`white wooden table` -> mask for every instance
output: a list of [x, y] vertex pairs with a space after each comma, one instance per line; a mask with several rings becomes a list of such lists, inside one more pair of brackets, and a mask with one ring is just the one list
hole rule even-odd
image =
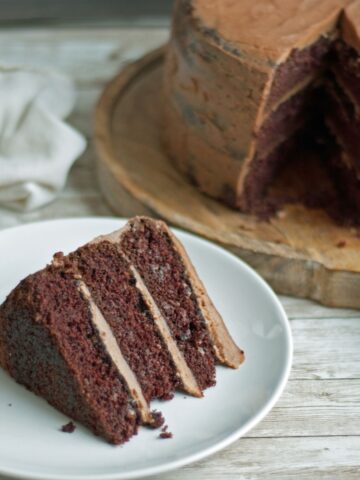
[[[308, 301], [286, 298], [281, 298], [290, 319], [295, 347], [293, 368], [290, 380], [282, 397], [274, 409], [254, 430], [225, 450], [204, 461], [165, 475], [164, 480], [237, 479], [339, 479], [343, 480], [360, 479], [360, 312], [345, 310], [327, 309]], [[99, 193], [95, 175], [94, 160], [96, 155], [91, 141], [94, 104], [105, 84], [126, 62], [159, 45], [166, 40], [168, 33], [165, 29], [78, 29], [3, 30], [0, 34], [0, 64], [29, 64], [44, 67], [55, 67], [69, 74], [75, 79], [79, 92], [77, 106], [69, 121], [85, 134], [89, 143], [88, 149], [73, 167], [65, 189], [57, 201], [35, 212], [20, 214], [0, 209], [0, 229], [27, 222], [64, 217], [107, 216], [112, 214]]]

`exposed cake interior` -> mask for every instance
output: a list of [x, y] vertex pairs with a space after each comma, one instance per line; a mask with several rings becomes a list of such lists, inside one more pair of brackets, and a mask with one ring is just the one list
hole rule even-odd
[[303, 136], [303, 130], [293, 135], [268, 154], [262, 157], [257, 154], [253, 160], [251, 169], [247, 176], [242, 197], [242, 205], [245, 210], [255, 212], [261, 218], [269, 218], [278, 208], [278, 203], [273, 201], [269, 192], [271, 186], [280, 172], [282, 167], [287, 164], [292, 163], [292, 158], [297, 154], [299, 138]]
[[174, 247], [171, 240], [166, 232], [156, 227], [156, 222], [148, 222], [144, 219], [140, 219], [136, 223], [130, 224], [130, 228], [121, 235], [121, 248], [140, 273], [148, 289], [155, 300], [162, 314], [168, 323], [170, 330], [195, 377], [200, 388], [204, 389], [215, 384], [215, 364], [213, 348], [206, 325], [187, 275], [186, 269], [179, 254]]
[[[275, 93], [271, 92], [268, 100], [275, 105], [274, 98], [284, 97], [285, 101], [279, 103], [266, 117], [255, 137], [256, 152], [245, 181], [242, 197], [242, 205], [245, 210], [255, 212], [261, 216], [268, 217], [278, 209], [280, 204], [287, 202], [290, 198], [272, 198], [270, 186], [274, 183], [285, 165], [296, 162], [298, 168], [301, 162], [299, 156], [304, 155], [304, 169], [308, 170], [305, 157], [309, 156], [311, 148], [319, 155], [324, 169], [329, 169], [333, 184], [333, 190], [339, 193], [335, 208], [332, 203], [330, 210], [325, 198], [322, 206], [338, 221], [356, 223], [356, 213], [359, 207], [359, 193], [358, 195], [360, 164], [358, 157], [360, 146], [358, 131], [360, 124], [358, 113], [360, 110], [355, 99], [360, 97], [359, 81], [360, 75], [359, 54], [341, 40], [331, 41], [323, 38], [310, 48], [305, 49], [302, 53], [295, 51], [289, 56], [288, 60], [276, 70], [272, 87]], [[311, 83], [290, 96], [286, 96], [286, 91], [280, 89], [279, 84], [284, 89], [290, 86], [286, 84], [287, 72], [294, 64], [295, 58], [300, 63], [300, 71], [310, 69], [313, 65]], [[310, 175], [306, 180], [314, 191], [318, 189], [316, 174]], [[308, 196], [301, 198], [295, 191], [292, 197], [309, 205]], [[340, 149], [338, 155], [336, 145], [331, 149], [333, 135]], [[289, 78], [295, 78], [298, 73], [292, 72]], [[341, 208], [344, 215], [338, 214]], [[285, 185], [284, 191], [288, 190]]]
[[96, 304], [108, 322], [126, 360], [138, 379], [145, 397], [148, 401], [154, 398], [170, 399], [178, 383], [178, 378], [170, 357], [167, 348], [159, 334], [146, 301], [136, 285], [136, 281], [127, 262], [117, 246], [107, 241], [86, 245], [70, 255], [70, 261], [75, 263]]
[[356, 104], [360, 104], [360, 71], [359, 52], [351, 46], [346, 44], [344, 40], [337, 40], [334, 45], [331, 67], [335, 77], [340, 85], [346, 90], [348, 95], [353, 98], [353, 99]]
[[83, 423], [99, 435], [103, 436], [113, 443], [122, 443], [130, 438], [137, 430], [137, 426], [140, 421], [136, 407], [104, 347], [92, 322], [89, 307], [79, 293], [76, 281], [72, 276], [58, 268], [48, 268], [25, 279], [11, 294], [3, 306], [1, 311], [3, 338], [6, 343], [6, 352], [11, 358], [8, 366], [13, 377], [39, 395], [43, 396], [47, 401], [70, 417]]
[[321, 84], [322, 76], [326, 68], [331, 44], [330, 39], [326, 36], [321, 36], [315, 43], [301, 50], [295, 49], [291, 52], [286, 61], [280, 64], [275, 70], [266, 106], [266, 114], [254, 135], [255, 153], [244, 183], [241, 204], [242, 210], [254, 212], [261, 216], [266, 217], [274, 212], [274, 204], [267, 196], [268, 187], [272, 184], [276, 175], [285, 163], [289, 162], [298, 149], [300, 139], [304, 130], [311, 128], [317, 130], [313, 117], [322, 103]]
[[360, 128], [360, 118], [357, 114], [354, 104], [346, 93], [339, 85], [334, 77], [329, 77], [327, 84], [328, 99], [326, 113], [326, 123], [342, 149], [348, 153], [351, 164], [347, 165], [355, 170], [360, 177], [360, 160], [359, 156], [360, 148], [360, 138], [359, 134]]
[[332, 63], [332, 74], [328, 76], [326, 86], [328, 97], [327, 107], [325, 113], [325, 121], [337, 145], [330, 160], [330, 166], [333, 172], [333, 178], [344, 204], [345, 216], [345, 223], [359, 224], [360, 202], [360, 139], [359, 135], [360, 127], [360, 55], [358, 51], [343, 40], [338, 40], [334, 45]]
[[[278, 109], [267, 118], [256, 137], [256, 151], [244, 183], [241, 203], [243, 210], [254, 212], [261, 216], [267, 217], [273, 213], [276, 208], [268, 195], [268, 190], [285, 164], [292, 163], [292, 159], [303, 149], [305, 140], [309, 135], [316, 139], [318, 132], [322, 131], [324, 122], [323, 116], [316, 113], [322, 110], [324, 99], [322, 89], [318, 87], [309, 87], [305, 90], [298, 93], [280, 105]], [[273, 144], [269, 143], [273, 138]]]
[[348, 160], [345, 153], [336, 158], [334, 163], [336, 175], [336, 182], [340, 191], [344, 197], [347, 214], [345, 218], [345, 223], [352, 225], [359, 225], [360, 199], [360, 179], [356, 176], [354, 171], [346, 166]]
[[324, 71], [324, 65], [326, 65], [327, 59], [331, 45], [331, 40], [328, 35], [323, 35], [314, 43], [309, 46], [302, 49], [294, 49], [290, 54], [286, 61], [282, 63], [276, 68], [272, 82], [271, 89], [267, 102], [266, 109], [270, 110], [290, 94], [295, 93], [318, 77], [320, 73]]

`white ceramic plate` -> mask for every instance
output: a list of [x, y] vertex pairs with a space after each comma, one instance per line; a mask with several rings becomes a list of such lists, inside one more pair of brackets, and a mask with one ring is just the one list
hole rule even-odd
[[[183, 243], [236, 342], [245, 350], [246, 360], [239, 370], [217, 367], [217, 387], [207, 390], [204, 399], [196, 399], [178, 393], [171, 402], [154, 402], [152, 407], [161, 409], [174, 437], [168, 440], [158, 439], [158, 432], [141, 428], [139, 434], [128, 443], [120, 447], [111, 446], [79, 425], [73, 434], [62, 433], [58, 430], [69, 419], [17, 384], [1, 370], [0, 375], [0, 474], [18, 477], [54, 480], [87, 480], [134, 479], [167, 471], [201, 459], [225, 447], [243, 435], [266, 415], [280, 396], [289, 375], [292, 357], [292, 338], [287, 318], [276, 296], [263, 280], [248, 266], [224, 250], [198, 237], [178, 231], [178, 236]], [[0, 232], [0, 303], [14, 286], [26, 275], [43, 267], [56, 251], [69, 251], [97, 236], [121, 227], [125, 221], [117, 219], [88, 218], [52, 221], [26, 225]]]

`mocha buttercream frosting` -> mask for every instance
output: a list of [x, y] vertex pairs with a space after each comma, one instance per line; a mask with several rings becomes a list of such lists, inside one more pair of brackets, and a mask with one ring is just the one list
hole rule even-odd
[[214, 30], [219, 38], [231, 43], [238, 48], [240, 52], [247, 52], [259, 55], [264, 59], [277, 63], [285, 57], [294, 48], [300, 49], [314, 42], [320, 35], [332, 30], [343, 7], [349, 4], [351, 0], [279, 0], [275, 1], [263, 0], [258, 1], [248, 0], [192, 0], [193, 17], [199, 20], [201, 26]]
[[341, 27], [342, 32], [342, 36], [345, 42], [355, 49], [360, 53], [360, 1], [357, 0], [348, 5], [346, 9], [345, 9]]

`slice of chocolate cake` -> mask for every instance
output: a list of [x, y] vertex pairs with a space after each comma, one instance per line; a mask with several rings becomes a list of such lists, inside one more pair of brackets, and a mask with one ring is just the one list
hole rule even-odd
[[66, 256], [60, 253], [55, 255], [52, 264], [22, 281], [10, 294], [0, 308], [0, 364], [14, 379], [45, 399], [69, 417], [80, 422], [112, 443], [123, 443], [136, 433], [139, 425], [160, 426], [162, 422], [161, 414], [150, 413], [149, 402], [153, 398], [170, 399], [177, 388], [196, 396], [202, 396], [202, 390], [215, 383], [215, 360], [235, 368], [243, 361], [243, 353], [232, 341], [220, 316], [210, 301], [183, 248], [163, 223], [145, 218], [135, 218], [119, 231], [96, 239]]
[[222, 319], [209, 298], [203, 285], [197, 275], [184, 249], [180, 243], [163, 222], [143, 217], [137, 217], [129, 221], [128, 225], [122, 230], [104, 238], [117, 243], [141, 276], [148, 290], [158, 306], [169, 327], [172, 335], [194, 375], [201, 390], [213, 385], [215, 381], [215, 362], [218, 361], [230, 367], [237, 368], [243, 360], [243, 353], [235, 344], [231, 338], [224, 324]]

